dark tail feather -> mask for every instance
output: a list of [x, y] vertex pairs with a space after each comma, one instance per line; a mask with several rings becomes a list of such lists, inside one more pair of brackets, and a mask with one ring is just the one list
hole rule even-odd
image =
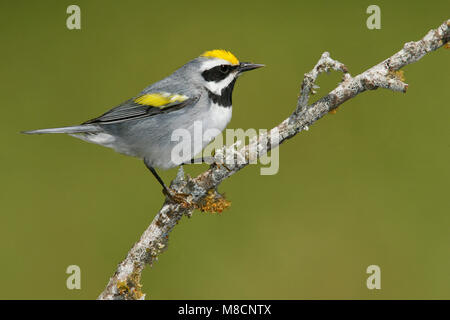
[[61, 133], [69, 134], [82, 133], [89, 133], [98, 132], [99, 128], [95, 126], [91, 125], [78, 125], [80, 126], [75, 126], [56, 128], [41, 129], [35, 130], [26, 131], [22, 131], [22, 133], [27, 134], [40, 134]]

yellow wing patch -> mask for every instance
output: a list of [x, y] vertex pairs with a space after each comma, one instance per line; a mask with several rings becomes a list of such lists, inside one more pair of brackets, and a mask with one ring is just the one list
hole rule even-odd
[[160, 93], [155, 93], [145, 94], [134, 99], [134, 102], [143, 105], [151, 106], [160, 108], [172, 103], [178, 102], [182, 102], [188, 99], [188, 97], [184, 95], [175, 94], [171, 94], [166, 92], [162, 92]]
[[207, 51], [202, 54], [201, 57], [217, 58], [222, 59], [228, 61], [232, 64], [234, 65], [238, 65], [239, 64], [239, 60], [230, 52], [222, 49], [217, 49], [215, 50]]

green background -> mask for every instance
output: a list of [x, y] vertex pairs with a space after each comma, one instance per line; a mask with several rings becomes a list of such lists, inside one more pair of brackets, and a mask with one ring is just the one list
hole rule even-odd
[[[324, 51], [346, 64], [354, 76], [398, 51], [406, 41], [418, 40], [449, 17], [449, 1], [272, 1], [55, 1], [0, 1], [1, 126], [0, 247], [1, 299], [94, 299], [102, 291], [115, 268], [154, 217], [163, 200], [160, 187], [140, 161], [64, 135], [28, 136], [18, 134], [22, 130], [77, 124], [103, 113], [208, 49], [229, 48], [241, 60], [267, 64], [266, 68], [245, 75], [239, 80], [234, 93], [234, 112], [229, 128], [272, 128], [293, 111], [303, 74], [311, 69]], [[280, 172], [273, 176], [261, 176], [257, 165], [250, 166], [219, 186], [233, 205], [220, 215], [195, 212], [191, 219], [183, 218], [171, 235], [169, 248], [154, 266], [143, 272], [143, 289], [149, 299], [337, 299], [450, 298], [450, 165], [449, 50], [442, 49], [403, 69], [410, 90], [405, 94], [379, 90], [364, 93], [342, 105], [336, 115], [328, 115], [302, 134], [280, 146]], [[66, 6], [76, 3], [81, 7], [82, 30], [66, 29]], [[72, 264], [79, 265], [82, 273], [81, 290], [67, 290], [65, 269]], [[373, 264], [381, 266], [381, 290], [366, 289], [366, 268]], [[368, 30], [366, 8], [371, 4], [380, 5], [382, 30]], [[342, 76], [338, 72], [320, 76], [317, 98], [334, 88]], [[207, 167], [191, 166], [184, 169], [193, 176]], [[161, 173], [167, 183], [177, 174], [175, 169]]]

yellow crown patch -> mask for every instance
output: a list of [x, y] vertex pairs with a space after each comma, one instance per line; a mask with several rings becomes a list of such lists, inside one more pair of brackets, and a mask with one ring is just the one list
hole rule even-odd
[[232, 64], [234, 65], [238, 65], [239, 64], [239, 60], [230, 52], [222, 49], [217, 49], [215, 50], [207, 51], [202, 54], [201, 57], [217, 58], [222, 59], [228, 61]]

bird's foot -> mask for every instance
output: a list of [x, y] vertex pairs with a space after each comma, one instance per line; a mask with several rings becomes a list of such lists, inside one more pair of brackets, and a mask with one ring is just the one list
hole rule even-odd
[[188, 164], [203, 163], [219, 168], [223, 167], [230, 172], [231, 172], [231, 169], [223, 162], [217, 161], [217, 159], [216, 158], [212, 156], [207, 156], [209, 157], [205, 157], [192, 159], [188, 162], [182, 163], [184, 164]]
[[176, 190], [169, 188], [163, 188], [163, 193], [171, 202], [179, 204], [186, 208], [193, 206], [193, 205], [189, 199], [188, 200], [189, 194], [177, 192]]
[[222, 167], [223, 167], [229, 172], [231, 172], [231, 169], [223, 162], [219, 162], [215, 161], [211, 164], [213, 165], [220, 169]]

